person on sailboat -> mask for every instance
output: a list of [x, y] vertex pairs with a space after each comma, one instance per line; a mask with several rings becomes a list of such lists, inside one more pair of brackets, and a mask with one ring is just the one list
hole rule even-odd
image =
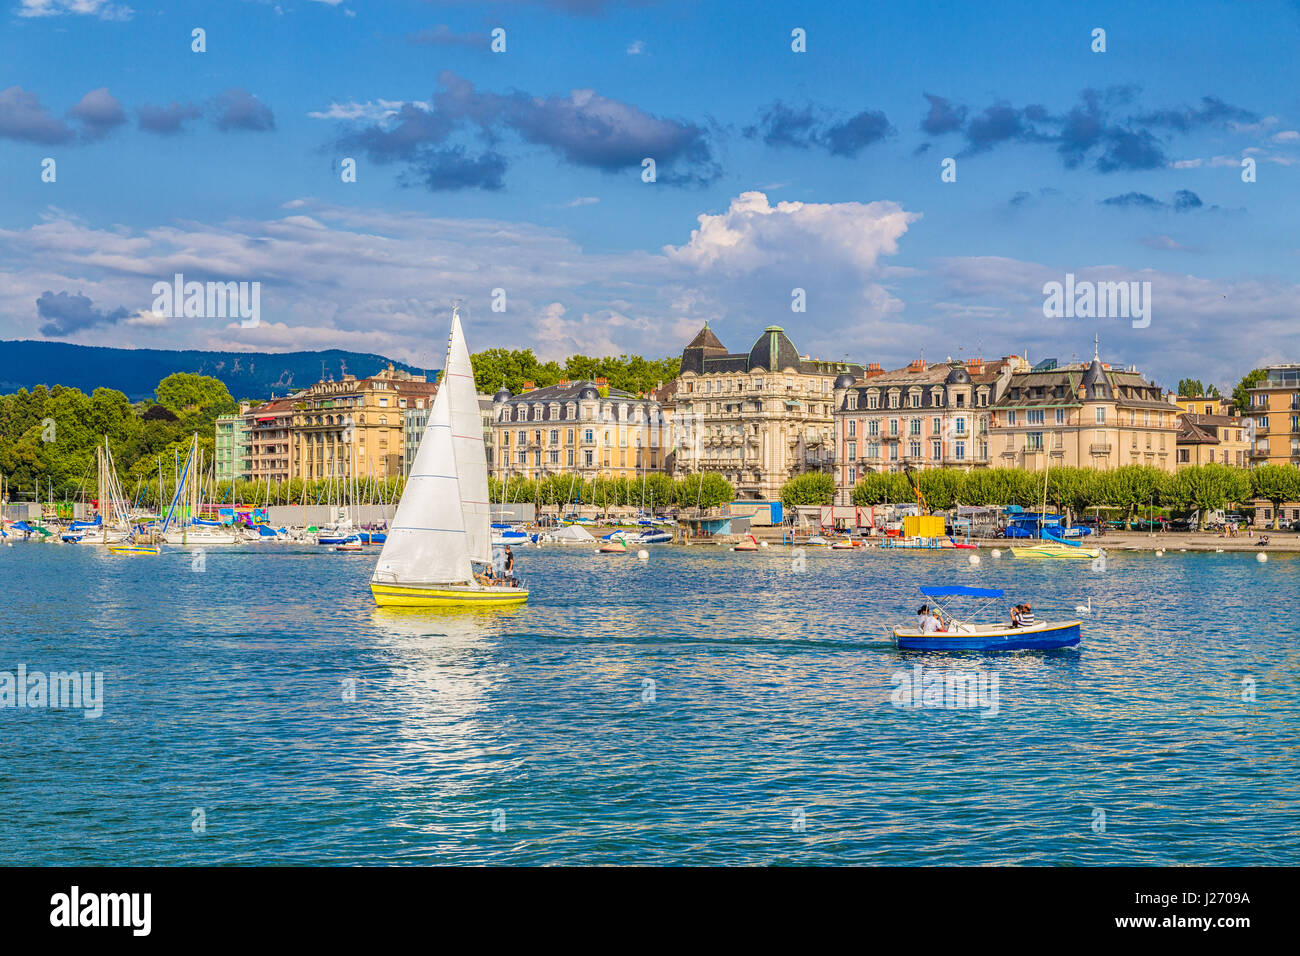
[[514, 573], [514, 556], [511, 548], [507, 545], [504, 550], [505, 555], [504, 572], [504, 577], [512, 586], [517, 583], [517, 579]]

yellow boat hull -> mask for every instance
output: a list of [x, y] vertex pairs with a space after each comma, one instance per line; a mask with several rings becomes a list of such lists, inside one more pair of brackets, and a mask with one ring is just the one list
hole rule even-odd
[[1091, 560], [1100, 557], [1100, 550], [1091, 548], [1081, 547], [1076, 548], [1067, 546], [1060, 548], [1030, 547], [1015, 547], [1011, 549], [1013, 555], [1018, 558], [1073, 559], [1079, 560], [1084, 559]]
[[464, 588], [452, 586], [428, 587], [393, 585], [371, 582], [371, 591], [377, 605], [383, 607], [496, 607], [522, 604], [528, 600], [529, 590], [522, 588]]
[[161, 548], [157, 546], [138, 546], [116, 545], [108, 545], [108, 551], [113, 554], [130, 555], [157, 555], [161, 553]]

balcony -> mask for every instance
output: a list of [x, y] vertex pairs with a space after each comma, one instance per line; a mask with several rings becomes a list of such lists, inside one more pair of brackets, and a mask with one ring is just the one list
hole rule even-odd
[[1110, 455], [1113, 447], [1110, 443], [1091, 443], [1089, 446], [1089, 453], [1092, 455]]

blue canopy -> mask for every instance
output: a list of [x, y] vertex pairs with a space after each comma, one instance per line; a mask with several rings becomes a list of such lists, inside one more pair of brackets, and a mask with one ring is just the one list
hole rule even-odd
[[965, 586], [944, 586], [942, 587], [921, 587], [920, 591], [924, 596], [932, 597], [964, 596], [986, 598], [999, 598], [1003, 596], [1003, 589], [990, 589]]

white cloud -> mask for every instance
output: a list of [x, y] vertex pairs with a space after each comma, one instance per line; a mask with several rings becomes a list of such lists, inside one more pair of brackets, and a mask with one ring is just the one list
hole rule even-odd
[[[407, 101], [378, 99], [362, 103], [355, 101], [341, 103], [332, 101], [328, 109], [321, 111], [312, 111], [307, 114], [309, 118], [338, 121], [353, 121], [382, 122], [395, 117]], [[427, 104], [415, 102], [415, 105], [427, 108]]]
[[633, 40], [628, 46], [626, 50], [627, 54], [632, 55], [639, 55], [644, 53], [645, 49], [645, 43], [640, 40]]
[[130, 7], [109, 2], [109, 0], [20, 0], [17, 16], [30, 18], [66, 15], [78, 15], [93, 16], [103, 20], [123, 21], [130, 19], [134, 12]]

